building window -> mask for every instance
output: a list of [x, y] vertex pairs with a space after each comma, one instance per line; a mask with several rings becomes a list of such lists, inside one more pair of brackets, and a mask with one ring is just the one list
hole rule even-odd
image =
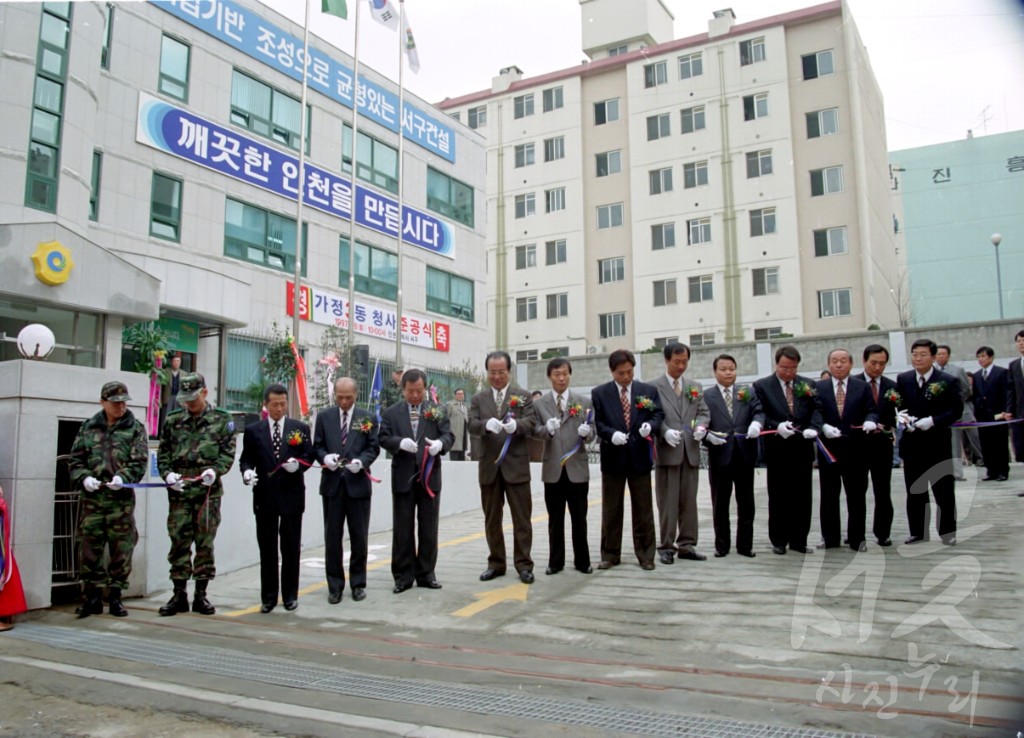
[[819, 196], [843, 192], [843, 177], [842, 166], [815, 170], [810, 171], [811, 185], [811, 192], [812, 196]]
[[709, 217], [687, 220], [688, 232], [688, 245], [696, 245], [704, 243], [709, 243], [711, 240], [711, 220]]
[[545, 162], [549, 162], [565, 158], [565, 148], [563, 135], [556, 137], [544, 140], [544, 158]]
[[569, 356], [569, 346], [562, 346], [560, 347], [548, 347], [543, 354], [548, 358], [565, 357]]
[[678, 336], [670, 336], [666, 337], [658, 337], [654, 339], [654, 347], [658, 349], [664, 349], [668, 345], [675, 343], [678, 343]]
[[617, 313], [599, 314], [600, 339], [605, 339], [624, 336], [626, 335], [626, 315], [623, 311]]
[[703, 75], [702, 58], [702, 53], [696, 53], [679, 57], [679, 73], [680, 79], [687, 79], [698, 76]]
[[546, 265], [550, 266], [561, 263], [565, 263], [567, 259], [567, 255], [566, 240], [562, 239], [546, 242]]
[[432, 312], [459, 318], [473, 323], [475, 314], [474, 303], [474, 281], [427, 266], [426, 271], [426, 309]]
[[114, 17], [114, 5], [110, 3], [105, 4], [104, 23], [104, 29], [101, 48], [101, 68], [110, 69], [110, 50], [112, 35], [112, 29]]
[[[230, 118], [232, 123], [295, 150], [299, 149], [301, 122], [301, 106], [300, 101], [234, 69], [232, 81], [231, 108]], [[310, 116], [307, 115], [306, 154], [309, 150]]]
[[621, 150], [605, 152], [596, 155], [596, 177], [602, 177], [621, 172]]
[[468, 125], [471, 129], [475, 129], [485, 127], [487, 122], [487, 108], [484, 104], [480, 106], [468, 109], [467, 114]]
[[535, 193], [529, 193], [515, 196], [515, 219], [523, 218], [533, 216], [536, 212]]
[[684, 134], [693, 132], [697, 130], [701, 130], [705, 128], [705, 107], [703, 105], [681, 110], [681, 132]]
[[750, 121], [759, 118], [767, 117], [769, 113], [768, 98], [768, 93], [758, 93], [756, 94], [743, 97], [744, 121]]
[[751, 210], [750, 213], [750, 233], [751, 237], [755, 237], [776, 233], [776, 209], [773, 207]]
[[675, 242], [674, 223], [664, 223], [664, 224], [651, 225], [652, 250], [663, 250], [669, 248], [674, 248], [676, 244]]
[[455, 112], [448, 113], [452, 119], [456, 121], [461, 121], [461, 114], [459, 111], [455, 111]]
[[[371, 137], [360, 130], [358, 134], [359, 143], [356, 154], [359, 179], [363, 180], [394, 194], [398, 194], [398, 152], [396, 148]], [[352, 129], [350, 125], [343, 124], [343, 146], [342, 171], [350, 174], [352, 170]]]
[[852, 315], [852, 307], [851, 300], [852, 294], [850, 289], [844, 289], [824, 290], [818, 292], [819, 312], [819, 318], [825, 318], [847, 316]]
[[[295, 220], [236, 200], [225, 199], [224, 254], [229, 257], [290, 273], [294, 273], [297, 235]], [[343, 264], [347, 271], [347, 249]], [[342, 284], [347, 285], [347, 277]]]
[[516, 305], [517, 322], [525, 322], [537, 319], [537, 297], [526, 297], [524, 298], [517, 298]]
[[158, 90], [163, 94], [181, 101], [187, 102], [188, 96], [190, 61], [190, 46], [169, 36], [162, 36], [158, 86]]
[[561, 187], [545, 191], [545, 212], [548, 213], [564, 210], [566, 207], [565, 188]]
[[528, 143], [526, 144], [516, 145], [514, 149], [515, 159], [515, 167], [520, 168], [534, 164], [535, 158], [534, 143]]
[[739, 43], [740, 57], [740, 65], [744, 66], [763, 61], [766, 59], [765, 52], [765, 41], [763, 37], [743, 41]]
[[667, 61], [660, 61], [655, 63], [644, 65], [644, 84], [645, 88], [650, 88], [667, 83]]
[[609, 48], [607, 53], [608, 57], [612, 57], [628, 53], [628, 44], [622, 44], [615, 47]]
[[92, 169], [90, 185], [89, 220], [94, 221], [98, 221], [99, 200], [100, 194], [102, 163], [102, 152], [94, 149], [92, 160]]
[[670, 135], [670, 115], [666, 113], [658, 115], [651, 116], [646, 119], [647, 129], [647, 140], [651, 141], [666, 137]]
[[173, 241], [180, 241], [181, 211], [182, 181], [155, 172], [152, 177], [151, 204], [150, 235], [156, 237]]
[[677, 279], [668, 279], [666, 280], [657, 280], [653, 282], [654, 307], [677, 304]]
[[562, 108], [564, 104], [563, 99], [563, 87], [559, 86], [558, 87], [550, 88], [543, 90], [542, 97], [543, 112], [548, 112]]
[[63, 106], [70, 38], [71, 3], [44, 3], [40, 28], [33, 103], [28, 151], [28, 163], [26, 175], [25, 206], [52, 212], [56, 212], [59, 166], [59, 151], [62, 135]]
[[[357, 241], [355, 251], [355, 289], [359, 292], [393, 301], [397, 300], [398, 278], [398, 259], [396, 254]], [[341, 237], [339, 243], [339, 285], [347, 287], [349, 280], [349, 241], [347, 237]]]
[[546, 296], [547, 319], [554, 319], [568, 316], [568, 293], [558, 293], [556, 294], [550, 294]]
[[776, 327], [760, 328], [754, 330], [754, 341], [765, 341], [770, 340], [779, 336], [784, 332], [781, 326]]
[[523, 95], [513, 98], [514, 112], [514, 119], [520, 119], [534, 114], [534, 97], [532, 93]]
[[809, 139], [836, 134], [838, 133], [838, 108], [832, 108], [806, 114], [807, 135]]
[[474, 228], [474, 193], [471, 187], [438, 171], [428, 167], [427, 172], [427, 208], [447, 216], [471, 228]]
[[753, 286], [753, 296], [761, 296], [773, 294], [779, 294], [780, 290], [779, 285], [779, 267], [767, 267], [765, 268], [756, 268], [752, 270]]
[[763, 150], [759, 151], [746, 153], [746, 160], [747, 178], [754, 178], [768, 175], [772, 173], [772, 159], [771, 150]]
[[516, 352], [516, 362], [537, 361], [539, 357], [539, 351], [536, 349], [532, 349], [528, 350], [521, 350]]
[[803, 79], [808, 80], [814, 79], [818, 77], [830, 75], [834, 73], [833, 53], [832, 50], [826, 50], [803, 56], [802, 57]]
[[698, 303], [706, 301], [711, 301], [713, 298], [713, 288], [712, 275], [702, 275], [688, 278], [689, 303]]
[[689, 347], [694, 348], [707, 347], [715, 344], [715, 333], [701, 333], [699, 334], [689, 334]]
[[702, 161], [683, 165], [684, 175], [684, 188], [692, 188], [708, 184], [708, 165], [707, 161]]
[[599, 271], [599, 284], [603, 284], [624, 281], [624, 257], [614, 257], [616, 258], [603, 259], [598, 261]]
[[649, 180], [650, 194], [655, 195], [672, 191], [673, 187], [672, 174], [671, 166], [661, 169], [649, 171]]
[[816, 257], [832, 256], [848, 253], [846, 233], [846, 227], [835, 227], [832, 228], [816, 230], [813, 232]]
[[536, 244], [522, 245], [515, 247], [515, 256], [516, 270], [531, 268], [536, 267]]
[[608, 205], [598, 206], [597, 210], [598, 222], [598, 229], [605, 229], [615, 227], [621, 227], [623, 223], [623, 203], [616, 203]]
[[594, 104], [594, 109], [595, 125], [601, 125], [619, 120], [619, 100], [616, 98], [599, 102]]
[[100, 368], [104, 366], [104, 338], [107, 324], [104, 315], [52, 307], [29, 299], [28, 295], [8, 294], [0, 302], [0, 335], [4, 335], [7, 340], [0, 340], [0, 362], [23, 359], [18, 349], [16, 338], [21, 329], [30, 324], [40, 323], [52, 329], [56, 343], [53, 351], [47, 357], [47, 363]]

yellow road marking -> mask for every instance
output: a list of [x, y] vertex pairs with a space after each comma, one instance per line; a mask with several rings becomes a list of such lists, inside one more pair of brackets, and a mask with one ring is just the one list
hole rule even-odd
[[501, 602], [510, 601], [526, 602], [529, 587], [526, 583], [517, 582], [498, 589], [475, 593], [477, 601], [452, 613], [453, 616], [466, 618], [472, 616]]

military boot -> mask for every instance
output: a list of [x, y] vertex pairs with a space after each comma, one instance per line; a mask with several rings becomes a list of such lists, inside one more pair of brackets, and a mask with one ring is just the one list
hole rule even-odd
[[108, 602], [110, 614], [116, 617], [127, 617], [128, 613], [121, 600], [121, 588], [111, 587], [109, 590]]
[[87, 586], [84, 592], [82, 604], [75, 611], [79, 619], [85, 618], [91, 615], [98, 614], [102, 614], [103, 610], [102, 595], [99, 589], [91, 586]]
[[198, 613], [205, 615], [211, 615], [215, 613], [215, 608], [208, 600], [206, 594], [208, 580], [197, 580], [195, 586], [195, 591], [192, 606], [192, 611]]
[[187, 584], [187, 580], [172, 580], [174, 589], [171, 597], [167, 604], [161, 607], [158, 612], [162, 616], [173, 616], [180, 612], [188, 612], [189, 606], [186, 588]]

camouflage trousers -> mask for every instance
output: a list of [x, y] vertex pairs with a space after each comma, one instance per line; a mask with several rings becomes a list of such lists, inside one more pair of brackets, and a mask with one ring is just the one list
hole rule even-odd
[[[134, 517], [135, 493], [126, 489], [117, 494], [105, 489], [99, 496], [94, 497], [87, 493], [80, 498], [79, 538], [80, 542], [80, 578], [86, 587], [101, 587], [106, 586], [127, 589], [132, 566], [132, 557], [138, 538]], [[109, 546], [109, 561], [104, 566], [104, 552]]]
[[[221, 497], [208, 498], [205, 494], [187, 495], [171, 493], [169, 500], [167, 528], [171, 543], [168, 559], [170, 566], [170, 579], [175, 580], [208, 580], [215, 578], [216, 570], [214, 560], [214, 541], [221, 519]], [[195, 549], [194, 559], [192, 553], [193, 544]]]

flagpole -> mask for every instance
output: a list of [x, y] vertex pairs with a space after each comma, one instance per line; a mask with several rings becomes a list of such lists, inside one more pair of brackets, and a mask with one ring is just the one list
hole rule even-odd
[[[308, 90], [307, 75], [310, 23], [310, 0], [305, 0], [302, 82], [300, 110], [300, 130], [298, 168], [298, 188], [296, 212], [296, 235], [293, 283], [293, 317], [292, 336], [298, 349], [299, 334], [301, 322], [300, 310], [302, 289], [301, 285], [303, 233], [302, 221], [305, 181], [304, 174], [307, 121], [307, 96]], [[300, 377], [296, 376], [296, 391]], [[293, 397], [290, 403], [297, 403], [297, 399]]]
[[349, 223], [348, 304], [347, 317], [348, 321], [347, 344], [347, 364], [349, 373], [353, 373], [354, 329], [355, 271], [355, 220], [357, 204], [357, 177], [359, 74], [359, 12], [362, 0], [355, 1], [353, 73], [352, 140], [351, 163], [351, 201]]
[[402, 307], [403, 301], [402, 276], [403, 272], [402, 263], [403, 230], [404, 222], [404, 172], [404, 64], [403, 55], [405, 40], [405, 15], [404, 0], [398, 0], [400, 9], [398, 35], [399, 86], [398, 175], [399, 182], [398, 195], [398, 211], [399, 217], [397, 247], [397, 266], [396, 275], [397, 283], [396, 306], [396, 336], [395, 367], [402, 367]]

